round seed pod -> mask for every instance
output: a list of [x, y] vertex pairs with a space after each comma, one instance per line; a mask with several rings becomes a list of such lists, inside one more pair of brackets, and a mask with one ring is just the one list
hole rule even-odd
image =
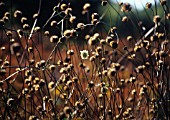
[[106, 6], [108, 2], [106, 0], [102, 0], [102, 1], [101, 5], [104, 6]]
[[58, 42], [59, 38], [58, 40], [58, 36], [54, 35], [50, 37], [50, 42], [54, 43]]
[[49, 67], [50, 71], [54, 72], [53, 71], [57, 68], [56, 67], [55, 65], [50, 65]]
[[161, 21], [161, 19], [159, 15], [155, 15], [157, 16], [154, 16], [153, 21], [156, 25], [157, 24]]
[[83, 5], [83, 10], [86, 11], [88, 11], [89, 10], [91, 5], [89, 4], [91, 3], [85, 3], [84, 7]]
[[57, 21], [53, 20], [50, 25], [53, 27], [56, 27], [57, 25]]
[[17, 18], [21, 18], [22, 16], [22, 12], [20, 10], [16, 10], [14, 13], [14, 17]]
[[113, 49], [116, 49], [118, 47], [118, 43], [116, 41], [112, 41], [111, 40], [110, 45]]
[[152, 3], [148, 2], [147, 2], [145, 6], [147, 9], [151, 8], [152, 7]]
[[30, 26], [28, 24], [24, 24], [23, 27], [24, 30], [29, 30]]
[[38, 17], [38, 13], [36, 13], [33, 15], [33, 19], [37, 19]]
[[48, 88], [50, 89], [54, 88], [55, 85], [53, 81], [52, 81], [48, 83]]
[[74, 23], [75, 19], [76, 21], [76, 16], [71, 16], [69, 20], [71, 22], [69, 23]]
[[66, 106], [65, 106], [63, 110], [63, 112], [67, 115], [69, 115], [72, 111], [72, 109], [70, 107]]
[[63, 4], [61, 4], [60, 8], [63, 12], [64, 11], [67, 9], [67, 6], [64, 2]]
[[21, 47], [19, 43], [15, 42], [16, 43], [13, 43], [10, 47], [11, 54], [15, 54], [19, 52]]
[[28, 19], [26, 17], [22, 17], [21, 19], [21, 23], [23, 24], [27, 24], [26, 23]]

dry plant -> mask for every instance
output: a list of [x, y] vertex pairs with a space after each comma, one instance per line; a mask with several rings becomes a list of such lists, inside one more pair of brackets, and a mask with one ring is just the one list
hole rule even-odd
[[[118, 14], [121, 19], [123, 24], [129, 28], [136, 27], [140, 36], [134, 37], [136, 33], [132, 33], [125, 39], [121, 37], [121, 33], [118, 33], [119, 28], [111, 25], [103, 21], [107, 11], [100, 14], [96, 12], [91, 13], [91, 3], [85, 3], [81, 12], [86, 19], [85, 21], [81, 21], [73, 14], [75, 10], [70, 3], [61, 1], [54, 7], [51, 15], [42, 26], [37, 26], [41, 12], [41, 0], [39, 0], [39, 8], [32, 18], [28, 18], [19, 10], [4, 12], [4, 16], [0, 20], [0, 86], [0, 119], [21, 120], [25, 119], [32, 120], [93, 120], [108, 120], [151, 119], [170, 119], [170, 72], [169, 35], [170, 18], [169, 7], [166, 0], [159, 0], [164, 16], [157, 15], [157, 8], [153, 9], [152, 3], [147, 2], [145, 10], [153, 13], [150, 29], [146, 29], [133, 10], [132, 6], [128, 3], [116, 3], [120, 6], [118, 12], [108, 0], [101, 0], [101, 5], [106, 7], [110, 6]], [[109, 31], [104, 32], [97, 27], [101, 25], [109, 27]], [[0, 9], [5, 8], [5, 2], [0, 2]], [[29, 24], [28, 19], [32, 20], [33, 24]], [[57, 34], [52, 30], [58, 30]], [[159, 4], [155, 0], [155, 5]]]

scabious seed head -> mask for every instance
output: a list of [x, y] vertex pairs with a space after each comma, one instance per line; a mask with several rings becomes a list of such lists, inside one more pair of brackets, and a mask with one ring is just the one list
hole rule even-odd
[[71, 16], [69, 19], [70, 23], [74, 23], [75, 19], [76, 21], [76, 16]]
[[161, 21], [161, 19], [159, 15], [155, 15], [153, 19], [153, 21], [156, 25], [157, 24]]
[[30, 26], [28, 24], [24, 24], [23, 27], [24, 30], [29, 30]]
[[108, 0], [102, 0], [102, 1], [101, 5], [104, 6], [106, 6], [108, 2], [106, 1]]
[[167, 4], [167, 0], [160, 0], [160, 4], [163, 6]]
[[83, 7], [84, 12], [85, 11], [88, 11], [90, 8], [91, 4], [89, 3], [85, 3]]
[[53, 43], [59, 42], [57, 41], [59, 40], [57, 35], [52, 35], [50, 38], [50, 42]]
[[22, 16], [22, 12], [20, 10], [16, 10], [14, 13], [14, 17], [17, 18], [21, 18]]
[[64, 11], [67, 9], [67, 6], [64, 2], [63, 4], [61, 4], [60, 8], [63, 12]]
[[127, 12], [131, 11], [132, 8], [130, 4], [128, 3], [123, 3], [121, 6], [121, 11], [123, 12]]
[[19, 43], [15, 42], [11, 44], [10, 48], [11, 54], [14, 54], [18, 53], [21, 47]]
[[130, 19], [126, 16], [125, 15], [122, 19], [122, 22], [128, 22], [129, 20]]
[[147, 2], [145, 6], [147, 9], [151, 8], [152, 7], [152, 3], [148, 2]]

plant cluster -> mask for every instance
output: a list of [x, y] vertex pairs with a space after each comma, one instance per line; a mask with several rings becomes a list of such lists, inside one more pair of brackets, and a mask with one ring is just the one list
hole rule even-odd
[[[106, 120], [153, 119], [170, 119], [170, 67], [169, 40], [170, 34], [169, 30], [170, 22], [170, 15], [168, 1], [164, 0], [160, 0], [160, 4], [163, 12], [163, 16], [157, 15], [157, 8], [154, 9], [151, 3], [147, 3], [144, 9], [153, 13], [150, 29], [145, 28], [144, 25], [133, 11], [133, 7], [128, 3], [118, 3], [121, 15], [108, 0], [100, 0], [102, 6], [111, 6], [121, 19], [123, 24], [129, 28], [136, 27], [140, 36], [133, 36], [137, 33], [132, 33], [126, 38], [122, 38], [118, 28], [102, 21], [107, 11], [100, 14], [96, 12], [91, 13], [91, 3], [85, 3], [82, 7], [81, 13], [87, 20], [81, 21], [74, 14], [74, 10], [71, 3], [60, 1], [54, 7], [51, 15], [42, 26], [37, 26], [41, 12], [41, 0], [40, 1], [38, 10], [31, 19], [34, 24], [30, 24], [22, 11], [18, 10], [4, 12], [4, 16], [0, 20], [0, 102], [0, 119], [23, 120], [23, 119], [34, 120], [67, 120], [88, 120], [95, 119]], [[100, 25], [109, 27], [109, 31], [103, 32], [103, 28], [99, 29]], [[0, 2], [0, 9], [5, 8], [5, 2]], [[155, 0], [155, 5], [159, 4]], [[56, 34], [53, 30], [57, 30]]]

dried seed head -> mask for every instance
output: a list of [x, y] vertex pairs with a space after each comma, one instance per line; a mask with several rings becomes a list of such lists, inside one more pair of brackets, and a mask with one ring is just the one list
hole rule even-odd
[[86, 27], [85, 26], [84, 23], [78, 23], [77, 25], [77, 29], [78, 28], [82, 30]]
[[166, 19], [169, 20], [170, 20], [170, 14], [169, 12], [166, 16]]
[[68, 38], [70, 37], [72, 32], [70, 31], [72, 30], [66, 30], [64, 31], [64, 35], [67, 39]]
[[94, 87], [94, 83], [95, 82], [91, 81], [90, 80], [89, 85], [90, 88]]
[[111, 41], [113, 41], [113, 38], [111, 36], [107, 36], [106, 38], [106, 42], [110, 44]]
[[90, 37], [89, 41], [88, 39], [88, 44], [91, 46], [95, 45], [97, 42], [97, 41], [94, 37]]
[[9, 98], [7, 101], [7, 105], [10, 106], [14, 103], [14, 99], [13, 98]]
[[108, 2], [106, 1], [108, 0], [102, 0], [102, 1], [101, 5], [104, 6], [106, 6]]
[[101, 45], [105, 45], [106, 43], [107, 42], [103, 39], [101, 39], [100, 42]]
[[152, 3], [148, 2], [147, 2], [145, 6], [147, 9], [151, 8], [152, 7]]
[[49, 67], [50, 71], [54, 72], [53, 71], [57, 68], [56, 67], [55, 65], [50, 65]]
[[1, 48], [1, 51], [5, 51], [6, 49], [5, 45], [4, 47], [3, 45]]
[[5, 12], [4, 16], [9, 18], [10, 17], [10, 13], [9, 12]]
[[99, 20], [97, 19], [92, 19], [91, 24], [95, 25], [99, 23]]
[[8, 22], [9, 21], [9, 17], [4, 16], [3, 18], [2, 18], [4, 22]]
[[161, 19], [159, 15], [155, 15], [157, 16], [154, 16], [153, 21], [156, 25], [157, 24], [161, 21]]
[[129, 20], [130, 19], [126, 16], [125, 15], [122, 19], [122, 22], [128, 22]]
[[58, 42], [59, 38], [58, 40], [58, 36], [54, 35], [50, 37], [50, 41], [51, 43], [55, 43]]
[[74, 23], [75, 19], [76, 21], [76, 16], [71, 16], [69, 20], [71, 22], [69, 23]]
[[68, 50], [67, 53], [69, 55], [74, 55], [74, 50], [70, 49], [72, 50]]
[[30, 59], [32, 60], [29, 60], [29, 65], [34, 65], [35, 64], [35, 60], [34, 59]]
[[49, 36], [49, 31], [45, 31], [44, 34], [44, 36], [47, 36], [45, 37]]
[[68, 15], [72, 12], [72, 8], [68, 8], [63, 12], [67, 15]]
[[38, 13], [36, 13], [33, 15], [33, 19], [37, 19], [38, 17]]
[[64, 11], [67, 9], [67, 6], [64, 2], [63, 4], [61, 4], [60, 8], [63, 12]]
[[72, 110], [70, 107], [66, 106], [65, 106], [63, 110], [63, 112], [67, 115], [71, 114]]
[[114, 68], [110, 68], [108, 71], [108, 75], [109, 77], [113, 77], [116, 73], [116, 69]]
[[123, 3], [123, 5], [121, 7], [121, 11], [123, 12], [127, 12], [131, 11], [132, 8], [130, 4], [128, 3]]
[[24, 88], [22, 91], [22, 94], [25, 94], [23, 95], [28, 94], [29, 91], [28, 88]]
[[0, 76], [4, 76], [6, 74], [6, 70], [2, 68], [0, 70]]
[[95, 61], [96, 57], [95, 56], [91, 56], [90, 59], [91, 62]]
[[20, 10], [16, 10], [14, 13], [14, 17], [17, 18], [19, 17], [20, 19], [22, 16], [22, 12]]
[[112, 41], [111, 40], [110, 45], [113, 49], [116, 49], [118, 47], [118, 43], [116, 41]]
[[40, 68], [41, 67], [45, 66], [46, 63], [45, 60], [41, 60], [39, 66], [40, 64]]
[[19, 43], [15, 42], [16, 43], [11, 44], [10, 48], [11, 54], [15, 54], [18, 53], [21, 47]]
[[17, 32], [19, 37], [21, 38], [24, 34], [22, 30], [18, 29]]
[[12, 30], [11, 32], [10, 30], [6, 32], [6, 35], [9, 37], [13, 36], [12, 35]]
[[21, 19], [21, 23], [25, 24], [26, 23], [28, 19], [26, 17], [22, 17]]
[[24, 24], [23, 27], [24, 30], [29, 30], [30, 26], [28, 24]]
[[163, 6], [167, 4], [167, 0], [160, 0], [160, 4]]
[[38, 26], [37, 26], [34, 28], [34, 32], [38, 32], [42, 29]]
[[4, 66], [9, 66], [10, 62], [9, 64], [9, 61], [5, 60], [7, 61], [4, 61]]
[[0, 19], [0, 25], [3, 26], [4, 26], [5, 22], [3, 19]]
[[97, 13], [93, 13], [91, 16], [92, 20], [96, 19], [99, 20], [99, 14]]
[[91, 3], [85, 3], [83, 7], [83, 11], [88, 11], [89, 10], [91, 5], [89, 4]]
[[127, 41], [132, 41], [132, 36], [128, 36], [127, 39]]

